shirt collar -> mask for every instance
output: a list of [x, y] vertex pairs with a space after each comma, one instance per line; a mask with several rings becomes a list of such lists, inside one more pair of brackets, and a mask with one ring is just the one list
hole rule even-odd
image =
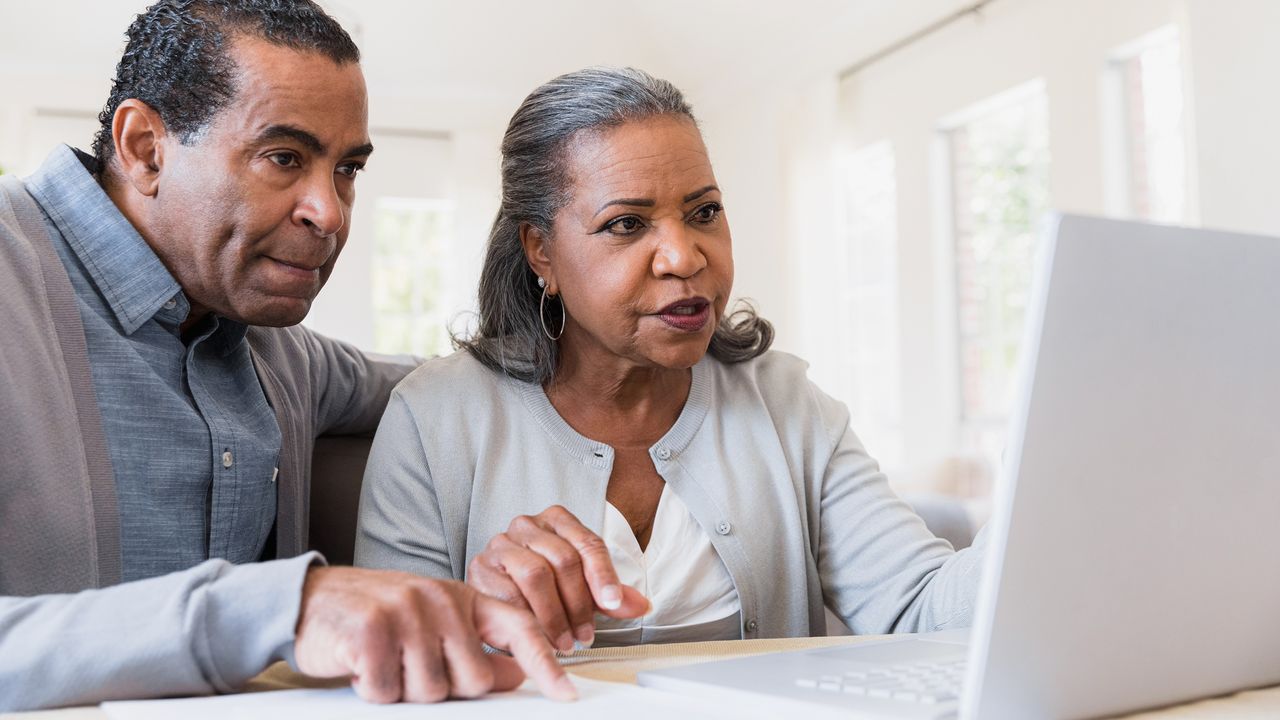
[[160, 311], [164, 311], [166, 324], [185, 320], [189, 307], [178, 283], [130, 222], [126, 219], [92, 175], [93, 158], [66, 145], [59, 145], [48, 157], [36, 172], [25, 181], [29, 191], [40, 203], [90, 276], [102, 298], [114, 314], [124, 332], [130, 335]]

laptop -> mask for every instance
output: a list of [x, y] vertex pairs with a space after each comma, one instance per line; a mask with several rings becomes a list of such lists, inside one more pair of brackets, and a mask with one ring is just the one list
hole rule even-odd
[[1061, 215], [1048, 223], [1029, 309], [1020, 385], [988, 533], [983, 583], [970, 637], [917, 635], [826, 649], [759, 656], [639, 673], [640, 685], [707, 696], [727, 693], [808, 717], [1090, 719], [1280, 683], [1280, 239]]

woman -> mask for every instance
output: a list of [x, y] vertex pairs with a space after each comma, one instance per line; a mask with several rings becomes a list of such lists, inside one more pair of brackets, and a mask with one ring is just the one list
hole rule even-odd
[[482, 591], [532, 609], [553, 643], [566, 652], [577, 642], [604, 644], [824, 634], [824, 606], [830, 606], [857, 634], [932, 630], [969, 624], [981, 552], [955, 552], [898, 499], [848, 426], [848, 410], [808, 381], [802, 360], [768, 350], [773, 329], [750, 308], [725, 316], [734, 273], [729, 227], [708, 155], [689, 107], [676, 87], [635, 70], [591, 69], [562, 76], [535, 90], [515, 112], [502, 144], [503, 201], [492, 231], [480, 285], [480, 327], [454, 355], [432, 361], [407, 378], [395, 392], [374, 443], [364, 483], [356, 551], [357, 563], [465, 580]]

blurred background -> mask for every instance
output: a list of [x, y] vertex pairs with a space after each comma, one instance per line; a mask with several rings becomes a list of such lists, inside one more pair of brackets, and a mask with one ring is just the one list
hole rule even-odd
[[[374, 158], [361, 178], [351, 241], [306, 324], [378, 352], [449, 353], [449, 330], [466, 328], [487, 233], [498, 203], [498, 144], [510, 114], [530, 89], [558, 74], [594, 64], [636, 66], [678, 84], [692, 101], [711, 151], [735, 242], [736, 295], [752, 299], [778, 329], [777, 347], [809, 359], [816, 382], [849, 405], [855, 429], [901, 491], [949, 494], [982, 503], [999, 460], [1040, 218], [1049, 209], [1280, 234], [1276, 176], [1280, 163], [1280, 99], [1270, 78], [1280, 66], [1280, 3], [1273, 0], [816, 0], [747, 3], [734, 0], [531, 0], [526, 2], [414, 0], [324, 0], [362, 48], [370, 96]], [[0, 0], [0, 168], [26, 174], [60, 141], [88, 149], [127, 25], [147, 0]]]

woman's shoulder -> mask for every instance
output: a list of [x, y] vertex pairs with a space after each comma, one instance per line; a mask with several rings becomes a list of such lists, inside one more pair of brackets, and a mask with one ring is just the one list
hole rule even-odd
[[809, 376], [809, 363], [798, 356], [780, 350], [770, 350], [757, 357], [743, 362], [727, 363], [708, 357], [718, 402], [723, 410], [745, 402], [761, 405], [779, 426], [792, 424], [797, 421], [807, 422], [816, 421], [825, 427], [840, 426], [847, 422], [848, 412], [844, 404], [823, 391]]
[[393, 395], [406, 403], [415, 410], [458, 407], [473, 404], [483, 404], [497, 401], [506, 383], [513, 382], [504, 375], [484, 365], [465, 350], [459, 350], [447, 355], [433, 358], [424, 363], [404, 378], [396, 387]]
[[809, 384], [808, 373], [809, 363], [795, 355], [780, 350], [769, 350], [754, 358], [742, 362], [725, 363], [708, 355], [707, 362], [717, 380], [717, 384], [724, 387], [756, 387], [758, 391], [768, 393], [775, 390], [785, 390], [789, 395], [798, 389], [797, 384]]

